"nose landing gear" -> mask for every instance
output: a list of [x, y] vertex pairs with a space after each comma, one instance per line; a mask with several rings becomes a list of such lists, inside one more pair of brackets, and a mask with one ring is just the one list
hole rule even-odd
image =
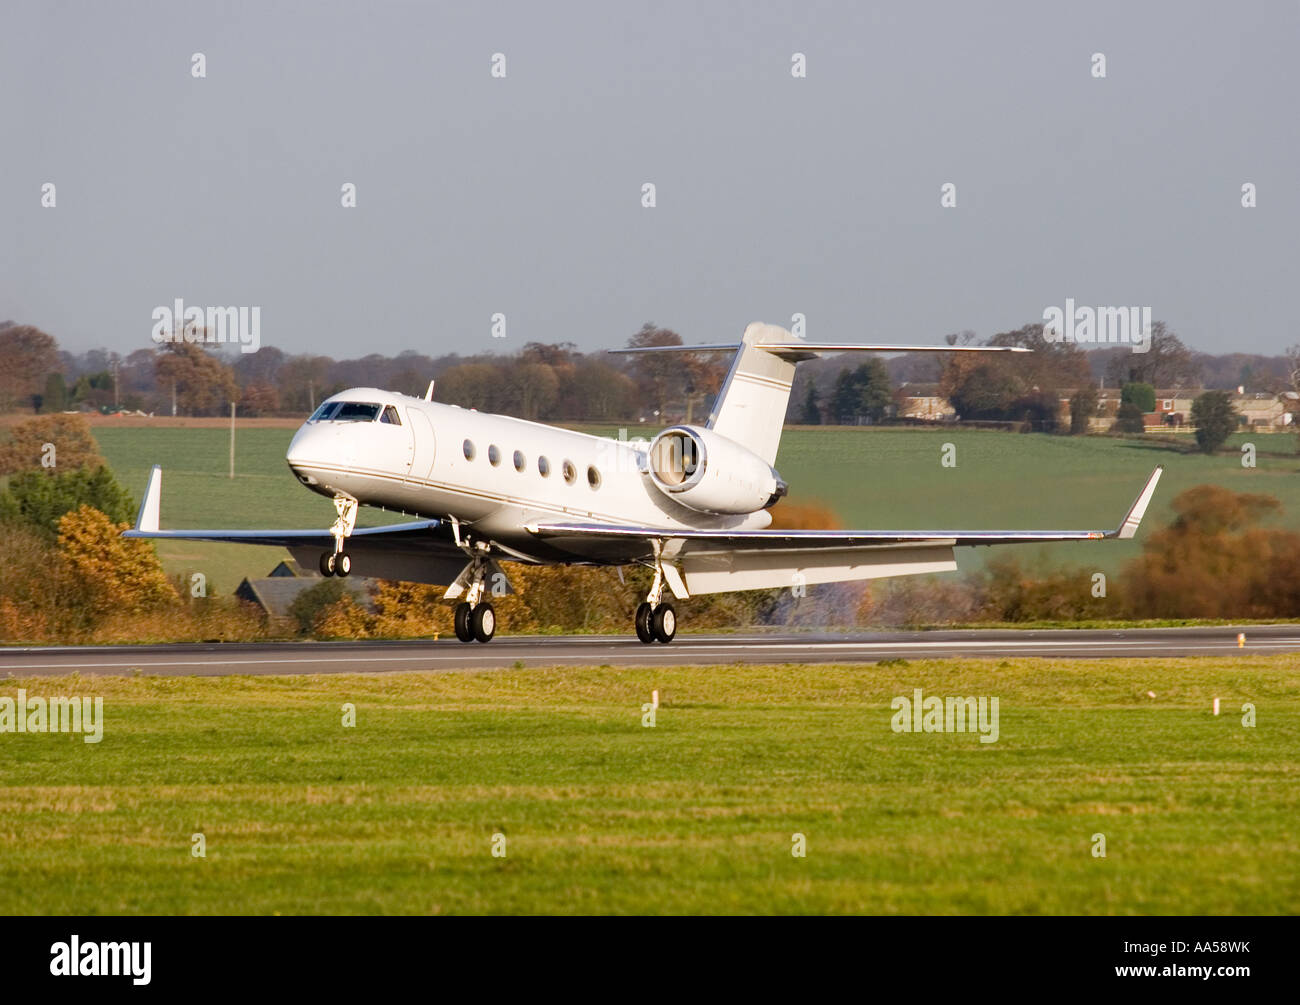
[[349, 497], [337, 496], [333, 500], [337, 515], [336, 520], [329, 530], [335, 541], [334, 551], [321, 554], [319, 567], [322, 575], [345, 577], [351, 572], [351, 557], [344, 549], [344, 543], [354, 530], [358, 507], [357, 500]]

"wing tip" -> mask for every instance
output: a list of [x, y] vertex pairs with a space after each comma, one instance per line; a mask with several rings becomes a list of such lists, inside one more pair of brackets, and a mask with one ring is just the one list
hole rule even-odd
[[140, 536], [139, 532], [148, 533], [160, 530], [160, 498], [162, 469], [160, 464], [153, 464], [144, 495], [137, 516], [132, 536]]
[[1141, 491], [1130, 507], [1114, 535], [1118, 539], [1126, 540], [1134, 538], [1154, 494], [1156, 488], [1164, 469], [1164, 464], [1159, 464], [1154, 469]]

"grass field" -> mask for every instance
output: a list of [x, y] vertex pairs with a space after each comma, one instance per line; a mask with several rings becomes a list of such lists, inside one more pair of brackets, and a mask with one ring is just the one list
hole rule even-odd
[[[0, 695], [103, 695], [106, 725], [100, 745], [66, 735], [0, 734], [6, 769], [0, 784], [0, 913], [719, 913], [1295, 913], [1299, 904], [1300, 674], [1292, 657], [1093, 662], [945, 661], [826, 667], [589, 668], [473, 673], [186, 679], [152, 677], [6, 680]], [[931, 695], [997, 696], [1001, 738], [983, 745], [974, 734], [892, 733], [890, 699], [916, 687]], [[654, 729], [640, 724], [652, 687], [662, 695]], [[356, 703], [356, 728], [341, 727], [342, 703]], [[1243, 728], [1240, 707], [1257, 705], [1258, 726]], [[206, 859], [189, 853], [194, 833], [206, 836]], [[791, 856], [794, 834], [806, 836], [806, 858]], [[1092, 856], [1094, 834], [1105, 834], [1107, 857]], [[497, 833], [506, 835], [505, 858], [490, 854]], [[1224, 699], [1224, 715], [1209, 713], [1214, 696]]]
[[[1167, 467], [1144, 528], [1160, 525], [1170, 517], [1169, 502], [1182, 490], [1204, 482], [1278, 496], [1285, 508], [1284, 521], [1293, 526], [1300, 518], [1300, 460], [1291, 434], [1240, 434], [1216, 457], [1184, 453], [1151, 441], [1004, 433], [991, 431], [803, 427], [785, 431], [777, 467], [791, 486], [790, 501], [824, 503], [850, 528], [930, 529], [991, 528], [1113, 528], [1156, 463]], [[228, 432], [215, 428], [98, 428], [94, 432], [119, 479], [139, 497], [153, 462], [164, 465], [163, 526], [186, 527], [323, 527], [334, 519], [330, 503], [296, 483], [283, 460], [293, 429], [255, 428], [238, 431], [236, 479], [228, 479]], [[218, 592], [230, 593], [244, 575], [264, 575], [284, 554], [277, 549], [175, 542], [158, 545], [169, 572], [203, 571]], [[1112, 575], [1141, 549], [1141, 536], [1132, 542], [1078, 543], [1017, 548], [1024, 559], [1077, 563]], [[966, 548], [957, 552], [963, 568], [975, 567], [999, 550]], [[1259, 452], [1255, 469], [1242, 468], [1239, 447], [1248, 439]], [[956, 445], [956, 468], [940, 466], [941, 449], [946, 442]], [[361, 525], [387, 522], [401, 518], [363, 509]]]

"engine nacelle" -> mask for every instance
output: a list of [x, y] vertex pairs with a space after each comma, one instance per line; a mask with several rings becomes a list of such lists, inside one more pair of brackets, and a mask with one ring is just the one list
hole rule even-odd
[[679, 425], [663, 431], [651, 442], [648, 452], [648, 473], [657, 488], [680, 504], [696, 511], [717, 514], [749, 514], [771, 506], [786, 493], [787, 487], [773, 468], [746, 448], [707, 429]]

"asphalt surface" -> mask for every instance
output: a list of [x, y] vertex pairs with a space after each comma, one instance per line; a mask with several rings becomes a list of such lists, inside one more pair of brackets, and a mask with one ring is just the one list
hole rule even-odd
[[[0, 676], [53, 676], [76, 672], [121, 675], [136, 672], [176, 676], [466, 670], [522, 666], [587, 665], [627, 666], [738, 663], [790, 664], [868, 662], [891, 658], [919, 659], [951, 656], [1078, 658], [1217, 656], [1227, 659], [1251, 654], [1300, 652], [1300, 624], [1128, 630], [962, 631], [819, 634], [680, 635], [671, 645], [641, 645], [634, 636], [500, 637], [487, 644], [462, 644], [454, 639], [403, 641], [175, 644], [155, 646], [0, 648]], [[1237, 633], [1245, 632], [1245, 647], [1238, 647]]]

